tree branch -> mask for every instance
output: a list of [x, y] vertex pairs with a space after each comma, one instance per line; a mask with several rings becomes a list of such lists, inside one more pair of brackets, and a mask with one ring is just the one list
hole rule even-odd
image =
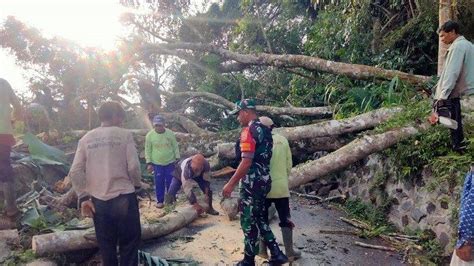
[[344, 63], [325, 60], [320, 58], [303, 55], [287, 54], [283, 55], [263, 53], [251, 54], [243, 54], [234, 52], [209, 44], [179, 42], [181, 43], [153, 44], [144, 45], [143, 50], [146, 53], [153, 53], [170, 54], [170, 51], [177, 50], [182, 50], [203, 51], [213, 53], [229, 60], [233, 60], [240, 63], [250, 65], [255, 65], [274, 66], [280, 68], [303, 68], [312, 71], [319, 71], [333, 74], [346, 76], [355, 79], [359, 79], [363, 80], [374, 79], [390, 80], [397, 76], [404, 81], [412, 84], [421, 86], [432, 79], [430, 77], [411, 74], [395, 70], [388, 70], [371, 66]]

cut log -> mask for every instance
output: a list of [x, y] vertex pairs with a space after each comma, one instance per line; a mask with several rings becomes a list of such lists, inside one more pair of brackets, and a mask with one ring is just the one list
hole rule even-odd
[[[33, 236], [32, 241], [32, 249], [37, 256], [44, 256], [50, 254], [54, 254], [97, 247], [97, 242], [95, 237], [95, 233], [93, 229], [87, 230], [80, 230], [56, 232], [47, 234]], [[177, 209], [176, 211], [162, 218], [157, 222], [152, 224], [142, 224], [142, 239], [145, 240], [160, 237], [171, 233], [182, 228], [195, 220], [198, 216], [197, 212], [192, 206]]]
[[6, 260], [10, 255], [11, 257], [12, 250], [20, 244], [20, 238], [17, 230], [15, 229], [13, 230], [0, 230], [0, 262], [5, 262], [5, 258]]
[[18, 245], [20, 241], [20, 237], [17, 229], [14, 229], [10, 230], [0, 230], [0, 242], [4, 242], [5, 243], [14, 245]]

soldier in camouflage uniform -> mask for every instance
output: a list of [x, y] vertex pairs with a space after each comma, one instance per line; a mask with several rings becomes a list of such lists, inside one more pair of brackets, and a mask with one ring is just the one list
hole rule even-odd
[[241, 161], [235, 173], [224, 187], [223, 192], [223, 197], [229, 197], [237, 183], [240, 181], [240, 199], [239, 204], [241, 225], [244, 235], [244, 259], [237, 265], [255, 265], [255, 256], [259, 251], [258, 239], [260, 235], [267, 245], [271, 253], [270, 264], [277, 265], [285, 263], [289, 260], [281, 251], [269, 226], [266, 217], [265, 199], [271, 188], [271, 180], [270, 176], [269, 165], [272, 154], [272, 137], [270, 129], [261, 124], [257, 117], [255, 104], [253, 100], [249, 99], [245, 99], [236, 103], [236, 109], [230, 114], [239, 114], [237, 118], [240, 124], [244, 127], [241, 132], [240, 139]]

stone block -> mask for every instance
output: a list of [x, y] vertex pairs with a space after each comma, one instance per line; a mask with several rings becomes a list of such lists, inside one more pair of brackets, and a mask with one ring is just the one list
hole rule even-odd
[[402, 226], [405, 227], [409, 224], [409, 219], [407, 215], [405, 215], [401, 218]]
[[436, 205], [431, 202], [429, 202], [426, 207], [426, 211], [428, 214], [432, 214], [436, 209]]
[[411, 214], [412, 219], [414, 219], [418, 224], [421, 220], [422, 219], [426, 217], [426, 213], [425, 213], [418, 208], [415, 208]]
[[402, 203], [400, 209], [401, 207], [401, 210], [406, 212], [411, 210], [413, 206], [413, 204], [411, 200], [408, 200]]

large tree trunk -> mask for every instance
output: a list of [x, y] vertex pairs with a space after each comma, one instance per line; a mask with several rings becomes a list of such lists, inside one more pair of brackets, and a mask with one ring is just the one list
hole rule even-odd
[[[32, 236], [32, 249], [36, 255], [41, 256], [85, 249], [97, 247], [97, 243], [94, 230], [75, 230], [71, 231], [64, 231]], [[142, 239], [145, 240], [160, 237], [171, 233], [178, 230], [192, 222], [199, 216], [193, 207], [192, 206], [181, 208], [176, 211], [162, 218], [157, 222], [152, 224], [142, 224]]]
[[[453, 19], [452, 0], [439, 0], [439, 26], [443, 25], [446, 21]], [[439, 38], [439, 43], [438, 48], [439, 46], [438, 55], [438, 77], [442, 73], [446, 58], [446, 53], [449, 46], [449, 45], [444, 44]]]
[[[328, 152], [334, 151], [342, 147], [349, 141], [343, 138], [327, 137], [317, 137], [319, 138], [305, 139], [298, 139], [290, 141], [289, 142], [292, 153], [293, 158], [298, 158], [301, 162], [301, 158], [306, 156], [310, 156], [314, 153], [319, 151]], [[235, 143], [222, 143], [217, 145], [217, 155], [219, 159], [224, 160], [236, 160], [235, 147]]]
[[334, 136], [343, 134], [356, 132], [372, 128], [389, 119], [395, 114], [400, 112], [403, 108], [393, 108], [389, 109], [385, 108], [381, 108], [376, 110], [353, 117], [341, 120], [332, 120], [315, 124], [305, 125], [304, 126], [281, 128], [274, 129], [275, 132], [284, 136], [290, 141], [311, 138]]
[[426, 123], [419, 126], [410, 126], [392, 130], [376, 135], [367, 135], [353, 141], [341, 148], [319, 159], [303, 164], [297, 166], [292, 169], [289, 180], [289, 187], [294, 188], [312, 181], [316, 179], [341, 170], [358, 161], [365, 158], [371, 154], [384, 150], [394, 145], [400, 141], [406, 139], [419, 133], [421, 129], [425, 129], [430, 126]]
[[256, 65], [271, 66], [283, 68], [303, 68], [312, 71], [317, 71], [346, 76], [353, 79], [368, 80], [373, 79], [390, 80], [397, 77], [406, 82], [416, 85], [422, 86], [431, 79], [430, 77], [410, 74], [394, 70], [388, 70], [370, 66], [354, 64], [343, 63], [326, 60], [320, 58], [303, 55], [286, 54], [282, 55], [265, 53], [249, 54], [241, 54], [209, 44], [176, 42], [174, 43], [152, 44], [142, 48], [144, 52], [150, 54], [158, 53], [159, 54], [166, 54], [178, 56], [186, 56], [186, 52], [181, 51], [183, 50], [202, 51], [216, 54], [227, 60], [232, 60], [247, 65]]
[[[321, 158], [298, 165], [292, 169], [289, 179], [289, 185], [290, 189], [306, 184], [318, 178], [323, 177], [332, 173], [340, 171], [354, 163], [365, 158], [371, 154], [379, 152], [392, 146], [401, 141], [417, 134], [422, 130], [426, 129], [430, 126], [427, 122], [417, 126], [409, 126], [388, 131], [387, 132], [371, 136], [367, 135], [353, 141], [341, 148]], [[226, 205], [228, 210], [236, 210], [238, 203], [234, 197], [229, 199], [224, 199], [221, 205]]]

